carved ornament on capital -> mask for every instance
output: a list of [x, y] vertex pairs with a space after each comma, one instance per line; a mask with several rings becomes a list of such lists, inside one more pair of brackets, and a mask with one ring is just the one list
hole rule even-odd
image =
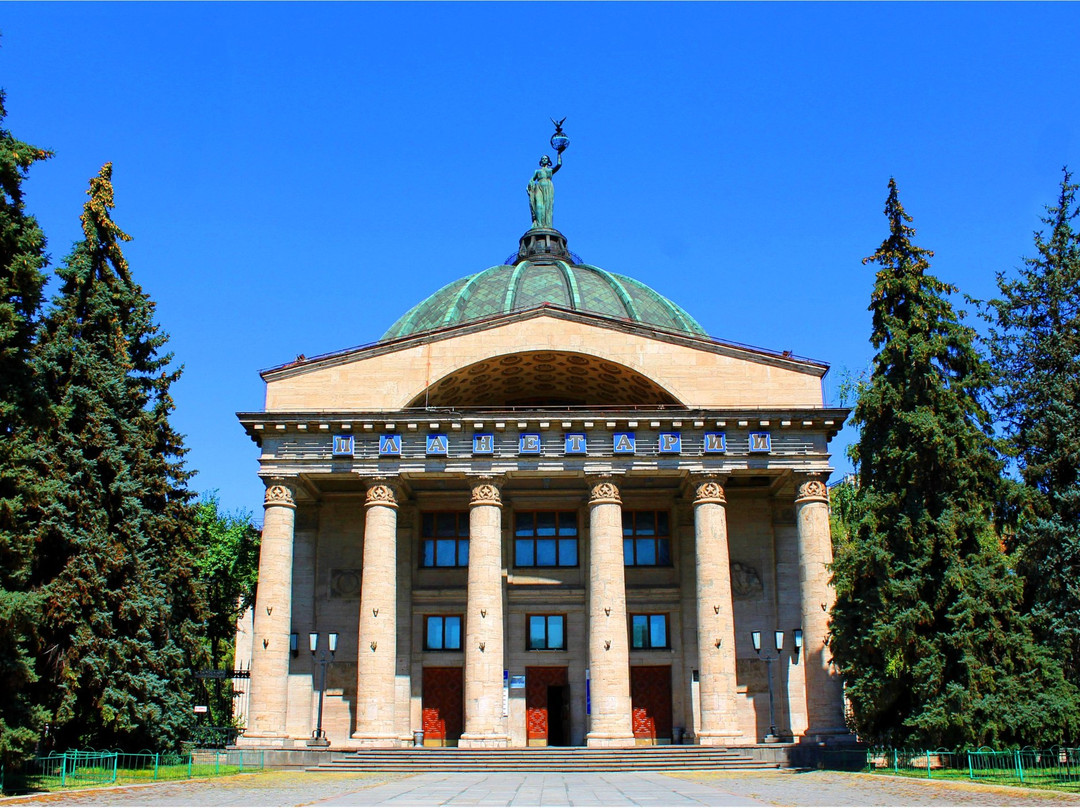
[[382, 481], [376, 481], [369, 484], [366, 495], [365, 503], [365, 507], [378, 506], [397, 508], [398, 503], [396, 493], [394, 487]]
[[695, 481], [694, 505], [709, 503], [726, 505], [726, 499], [723, 485], [726, 479], [719, 477], [707, 477]]
[[813, 478], [808, 478], [799, 483], [795, 502], [799, 503], [816, 501], [826, 503], [828, 502], [828, 490], [826, 485], [823, 481]]
[[486, 477], [476, 481], [472, 486], [470, 506], [502, 506], [500, 487], [502, 480], [498, 478]]
[[292, 490], [289, 486], [275, 482], [267, 487], [264, 498], [264, 507], [283, 507], [295, 509], [296, 505]]
[[590, 486], [589, 504], [622, 504], [618, 486], [613, 477], [609, 475], [597, 475], [587, 479]]

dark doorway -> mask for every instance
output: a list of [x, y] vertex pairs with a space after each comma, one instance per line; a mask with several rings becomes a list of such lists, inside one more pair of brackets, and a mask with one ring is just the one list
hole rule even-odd
[[568, 686], [548, 686], [547, 693], [548, 731], [547, 740], [549, 746], [569, 746], [569, 712], [570, 708]]

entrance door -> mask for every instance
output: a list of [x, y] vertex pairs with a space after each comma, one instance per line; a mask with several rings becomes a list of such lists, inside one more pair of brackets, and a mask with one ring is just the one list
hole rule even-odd
[[632, 726], [635, 738], [654, 743], [661, 742], [666, 743], [670, 742], [672, 731], [672, 705], [671, 672], [670, 666], [633, 666], [631, 671]]
[[424, 739], [425, 746], [456, 746], [463, 729], [463, 672], [461, 668], [453, 667], [425, 667], [423, 671], [422, 688], [422, 727], [425, 734]]
[[569, 711], [570, 705], [567, 667], [526, 667], [526, 733], [528, 746], [560, 746], [569, 745], [570, 729]]

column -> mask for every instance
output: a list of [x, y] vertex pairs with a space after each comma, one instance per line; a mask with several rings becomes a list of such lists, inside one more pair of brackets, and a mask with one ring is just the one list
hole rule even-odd
[[264, 500], [264, 523], [261, 542], [257, 590], [254, 611], [248, 727], [238, 742], [243, 745], [253, 745], [287, 738], [286, 731], [290, 653], [291, 613], [295, 503], [292, 489], [287, 485], [275, 482], [267, 488]]
[[731, 744], [740, 734], [736, 709], [736, 664], [734, 623], [726, 515], [726, 501], [721, 478], [705, 477], [695, 481], [694, 509], [700, 723], [698, 744], [714, 746]]
[[586, 742], [588, 747], [627, 747], [635, 744], [632, 727], [629, 673], [629, 632], [626, 608], [621, 503], [618, 487], [609, 474], [589, 479], [591, 487], [589, 505], [590, 528], [589, 573], [589, 662], [591, 697], [591, 714]]
[[461, 748], [506, 747], [508, 743], [503, 708], [504, 639], [501, 498], [497, 481], [493, 478], [483, 478], [473, 485], [470, 506], [468, 585], [465, 623], [464, 730], [458, 744]]
[[810, 477], [799, 480], [795, 502], [799, 552], [799, 570], [802, 608], [803, 654], [805, 666], [808, 728], [805, 736], [824, 741], [828, 736], [848, 735], [844, 720], [842, 684], [830, 661], [831, 655], [827, 643], [829, 616], [835, 597], [828, 568], [832, 560], [827, 488], [821, 480]]
[[369, 482], [365, 504], [365, 520], [359, 625], [356, 729], [352, 737], [366, 747], [396, 747], [400, 742], [395, 729], [396, 674], [397, 652], [396, 586], [397, 580], [397, 501], [394, 488], [380, 478]]

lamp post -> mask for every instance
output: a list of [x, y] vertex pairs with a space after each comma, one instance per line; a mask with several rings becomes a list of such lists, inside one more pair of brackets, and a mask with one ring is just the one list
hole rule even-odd
[[[769, 734], [764, 738], [764, 743], [775, 743], [779, 741], [775, 720], [773, 683], [771, 673], [771, 663], [778, 660], [784, 644], [784, 631], [774, 631], [775, 657], [767, 654], [762, 657], [761, 648], [761, 631], [752, 631], [753, 647], [758, 656], [766, 663], [769, 698], [769, 707], [770, 729]], [[796, 630], [799, 636], [797, 642], [801, 641], [801, 630]]]
[[[327, 667], [333, 662], [337, 644], [338, 636], [337, 632], [330, 632], [328, 636], [329, 657], [325, 651], [320, 652], [317, 662], [321, 668], [317, 721], [317, 726], [306, 745], [314, 747], [328, 747], [330, 743], [326, 736], [322, 726], [324, 697], [326, 685]], [[309, 636], [309, 648], [314, 662], [318, 650], [319, 640], [319, 634], [313, 631]]]

